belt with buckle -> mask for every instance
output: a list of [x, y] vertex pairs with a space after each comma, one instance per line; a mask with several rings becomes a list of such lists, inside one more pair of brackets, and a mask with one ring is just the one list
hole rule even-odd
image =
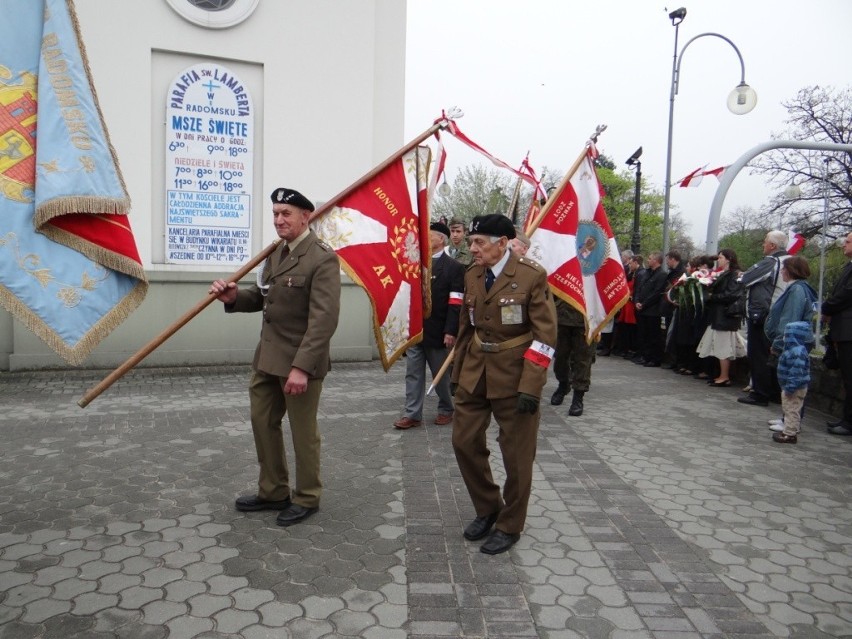
[[532, 341], [533, 337], [533, 333], [529, 332], [524, 334], [503, 342], [483, 342], [476, 331], [474, 334], [474, 341], [480, 348], [481, 352], [492, 353], [496, 353], [516, 347]]

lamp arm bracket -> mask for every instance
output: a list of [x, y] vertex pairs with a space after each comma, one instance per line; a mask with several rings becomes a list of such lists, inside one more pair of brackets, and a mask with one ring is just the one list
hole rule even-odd
[[678, 56], [672, 82], [674, 96], [678, 93], [680, 74], [680, 68], [685, 51], [690, 44], [696, 40], [701, 38], [710, 36], [720, 38], [729, 44], [734, 50], [739, 60], [741, 68], [741, 84], [745, 84], [745, 67], [743, 58], [737, 46], [728, 38], [721, 34], [713, 32], [706, 32], [695, 36], [688, 41], [683, 47]]

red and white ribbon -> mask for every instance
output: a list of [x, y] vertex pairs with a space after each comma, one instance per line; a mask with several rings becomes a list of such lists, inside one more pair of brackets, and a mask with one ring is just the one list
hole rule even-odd
[[463, 301], [463, 293], [459, 292], [452, 292], [449, 294], [448, 303], [450, 305], [462, 305]]

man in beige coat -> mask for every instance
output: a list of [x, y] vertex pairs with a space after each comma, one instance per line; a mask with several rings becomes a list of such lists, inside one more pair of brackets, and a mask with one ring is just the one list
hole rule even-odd
[[[474, 541], [489, 536], [480, 548], [486, 555], [506, 552], [517, 540], [524, 526], [532, 482], [532, 474], [540, 415], [539, 404], [556, 338], [556, 316], [544, 269], [534, 261], [515, 255], [507, 249], [509, 240], [515, 238], [515, 230], [507, 217], [495, 214], [473, 218], [470, 230], [470, 248], [475, 263], [466, 270], [464, 303], [461, 313], [452, 382], [456, 390], [452, 441], [458, 464], [475, 509], [476, 517], [463, 532], [466, 539]], [[503, 495], [493, 479], [485, 435], [493, 414], [500, 428], [499, 439], [506, 475]]]
[[[238, 497], [235, 508], [242, 511], [280, 510], [276, 523], [285, 527], [300, 522], [318, 510], [322, 489], [320, 474], [320, 439], [317, 422], [317, 413], [323, 380], [330, 367], [330, 341], [338, 323], [340, 299], [340, 273], [337, 255], [317, 238], [308, 225], [313, 206], [311, 201], [293, 189], [279, 188], [272, 193], [274, 224], [281, 243], [266, 260], [257, 285], [241, 291], [234, 283], [217, 280], [209, 288], [225, 305], [226, 312], [263, 312], [260, 341], [253, 362], [254, 373], [249, 386], [252, 427], [260, 469], [257, 494]], [[292, 492], [283, 441], [282, 422], [285, 412], [289, 415], [296, 469], [295, 488]]]

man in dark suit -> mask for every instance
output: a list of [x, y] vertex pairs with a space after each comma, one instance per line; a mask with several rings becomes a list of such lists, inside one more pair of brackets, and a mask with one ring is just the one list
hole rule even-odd
[[828, 432], [835, 435], [852, 436], [852, 233], [848, 233], [844, 245], [844, 255], [851, 260], [846, 265], [830, 296], [823, 302], [821, 312], [829, 321], [828, 339], [834, 342], [839, 360], [841, 377], [845, 393], [843, 416], [841, 420], [828, 424]]
[[[446, 223], [436, 222], [430, 225], [430, 245], [432, 254], [431, 275], [431, 314], [424, 321], [422, 342], [406, 349], [406, 403], [404, 415], [393, 423], [395, 428], [404, 430], [421, 425], [425, 391], [425, 370], [427, 363], [433, 378], [446, 359], [449, 349], [453, 347], [458, 330], [459, 314], [463, 299], [464, 267], [446, 253], [450, 231]], [[450, 389], [450, 376], [445, 374], [435, 386], [438, 402], [438, 415], [433, 422], [439, 425], [451, 424], [453, 417], [453, 404]]]
[[663, 255], [659, 252], [652, 252], [648, 257], [648, 275], [638, 286], [634, 297], [641, 348], [641, 358], [634, 361], [647, 367], [660, 367], [662, 361], [664, 345], [663, 331], [661, 327], [662, 299], [667, 283], [667, 273], [661, 268]]
[[[330, 341], [338, 323], [341, 285], [339, 261], [332, 249], [320, 241], [308, 226], [314, 206], [305, 196], [291, 189], [278, 188], [271, 194], [274, 225], [281, 242], [266, 260], [257, 285], [241, 290], [234, 284], [218, 279], [209, 288], [225, 305], [226, 312], [263, 312], [260, 341], [253, 362], [254, 373], [249, 386], [252, 427], [260, 469], [257, 494], [238, 497], [235, 508], [241, 511], [280, 510], [276, 523], [285, 527], [300, 522], [318, 510], [322, 489], [320, 474], [320, 439], [317, 422], [317, 413], [323, 380], [330, 367]], [[295, 489], [291, 491], [290, 477], [284, 451], [282, 423], [285, 412], [289, 414], [296, 468]]]
[[[502, 214], [474, 217], [470, 228], [471, 252], [475, 262], [465, 272], [465, 291], [452, 378], [456, 387], [452, 442], [458, 465], [476, 512], [476, 517], [465, 529], [464, 538], [473, 541], [489, 536], [480, 548], [482, 553], [495, 554], [507, 551], [518, 539], [524, 527], [532, 484], [532, 475], [540, 416], [539, 403], [556, 339], [556, 317], [545, 270], [527, 257], [519, 257], [508, 250], [508, 242], [517, 235], [510, 220]], [[507, 478], [502, 493], [492, 476], [486, 434], [493, 415], [499, 426], [499, 442]]]

